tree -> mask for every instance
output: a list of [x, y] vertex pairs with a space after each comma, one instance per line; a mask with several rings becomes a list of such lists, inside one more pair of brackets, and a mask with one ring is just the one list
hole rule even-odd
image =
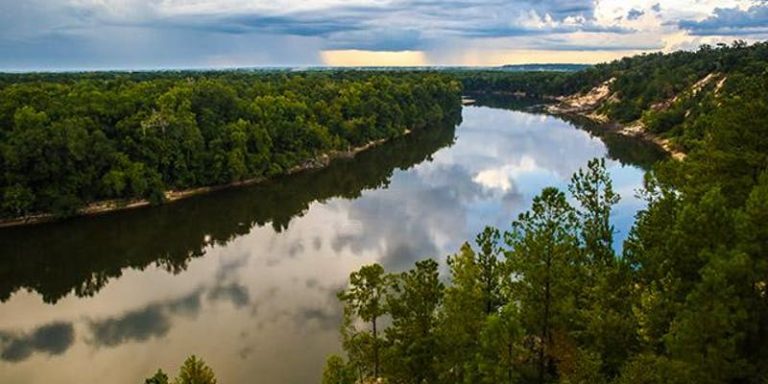
[[35, 198], [34, 195], [30, 189], [19, 184], [15, 184], [6, 188], [3, 194], [3, 200], [0, 208], [4, 211], [15, 217], [19, 217], [24, 216], [29, 213], [33, 206]]
[[520, 380], [521, 372], [524, 368], [521, 364], [521, 358], [524, 354], [521, 342], [523, 338], [523, 330], [521, 326], [519, 308], [515, 305], [510, 303], [500, 308], [497, 313], [490, 314], [483, 325], [479, 340], [479, 352], [475, 358], [479, 374], [480, 382], [489, 384], [504, 383], [516, 383]]
[[458, 253], [448, 258], [448, 264], [451, 278], [450, 284], [445, 290], [444, 304], [440, 316], [439, 325], [440, 345], [439, 350], [444, 353], [439, 362], [441, 381], [461, 383], [477, 381], [479, 376], [478, 370], [474, 363], [474, 357], [478, 352], [478, 344], [486, 316], [483, 292], [484, 287], [481, 281], [481, 269], [477, 262], [476, 254], [468, 243], [464, 243]]
[[287, 74], [195, 73], [31, 75], [0, 76], [0, 182], [0, 216], [7, 218], [42, 213], [50, 213], [65, 216], [75, 214], [86, 204], [117, 199], [119, 204], [143, 198], [154, 204], [163, 203], [166, 191], [219, 185], [265, 176], [273, 176], [303, 167], [318, 157], [374, 141], [399, 136], [408, 129], [441, 124], [446, 117], [458, 121], [460, 89], [450, 75], [400, 73], [394, 74], [352, 73], [336, 76], [321, 74]]
[[199, 359], [194, 355], [192, 355], [185, 360], [179, 371], [178, 375], [174, 381], [174, 384], [216, 384], [217, 382], [213, 370], [205, 364], [203, 360]]
[[380, 370], [379, 347], [380, 342], [378, 334], [377, 322], [379, 318], [387, 312], [385, 294], [386, 296], [387, 285], [384, 270], [379, 264], [371, 264], [373, 265], [363, 266], [358, 272], [353, 272], [350, 276], [350, 284], [349, 288], [338, 295], [339, 299], [343, 301], [348, 313], [359, 318], [363, 321], [371, 323], [372, 343], [372, 356], [371, 361], [373, 377], [379, 377]]
[[164, 373], [162, 369], [158, 369], [158, 370], [152, 377], [148, 378], [145, 380], [145, 384], [169, 384], [169, 378], [165, 372]]
[[610, 222], [611, 207], [619, 202], [620, 196], [613, 191], [611, 178], [606, 169], [604, 158], [589, 160], [586, 170], [580, 168], [572, 177], [569, 186], [569, 190], [582, 208], [578, 210], [580, 233], [580, 238], [583, 243], [588, 263], [600, 266], [612, 265], [615, 260], [615, 255], [613, 249], [613, 238], [614, 228]]
[[631, 359], [622, 370], [620, 378], [615, 382], [618, 384], [684, 384], [701, 382], [702, 376], [695, 371], [693, 367], [685, 363], [662, 356], [650, 354], [641, 354]]
[[512, 299], [519, 303], [523, 326], [532, 338], [532, 350], [536, 355], [536, 379], [539, 384], [556, 377], [555, 353], [557, 345], [555, 345], [556, 334], [567, 332], [569, 323], [574, 314], [573, 301], [574, 293], [570, 283], [574, 277], [573, 263], [578, 251], [575, 231], [576, 219], [574, 209], [567, 203], [564, 193], [554, 188], [545, 188], [540, 195], [534, 198], [531, 210], [520, 215], [505, 236], [510, 249], [507, 254], [508, 267], [511, 274]]
[[[174, 384], [216, 384], [217, 382], [213, 370], [205, 364], [203, 360], [198, 358], [194, 355], [190, 355], [184, 362], [180, 368], [177, 376], [173, 381]], [[169, 376], [161, 369], [159, 369], [153, 376], [146, 379], [145, 384], [169, 384]]]
[[[612, 206], [619, 202], [620, 196], [613, 191], [612, 182], [605, 165], [605, 159], [590, 159], [586, 169], [580, 169], [573, 176], [569, 185], [569, 190], [579, 204], [577, 212], [581, 254], [576, 280], [580, 286], [575, 289], [579, 294], [576, 305], [580, 312], [580, 319], [583, 323], [578, 326], [584, 330], [580, 334], [580, 343], [586, 346], [579, 352], [580, 356], [593, 357], [597, 360], [581, 360], [587, 362], [601, 361], [603, 365], [600, 369], [609, 377], [616, 376], [621, 366], [632, 350], [637, 348], [634, 335], [637, 324], [632, 313], [632, 302], [631, 271], [625, 261], [617, 258], [614, 249], [614, 229], [610, 222]], [[589, 356], [593, 351], [597, 356]]]
[[332, 355], [327, 358], [325, 367], [323, 371], [321, 384], [355, 384], [354, 374], [350, 368], [344, 361], [342, 357], [337, 355]]
[[397, 382], [428, 383], [436, 382], [437, 376], [435, 368], [437, 342], [435, 332], [437, 321], [437, 311], [442, 301], [444, 287], [439, 279], [437, 262], [428, 259], [416, 262], [415, 268], [391, 277], [391, 292], [387, 297], [387, 306], [392, 318], [392, 325], [386, 330], [387, 342], [394, 357], [389, 368], [391, 378], [399, 378]]
[[502, 275], [500, 271], [500, 267], [499, 256], [503, 253], [500, 244], [500, 233], [498, 229], [491, 227], [487, 227], [475, 238], [480, 251], [477, 255], [477, 262], [480, 268], [480, 279], [483, 289], [483, 298], [486, 316], [494, 313], [503, 303], [500, 292]]

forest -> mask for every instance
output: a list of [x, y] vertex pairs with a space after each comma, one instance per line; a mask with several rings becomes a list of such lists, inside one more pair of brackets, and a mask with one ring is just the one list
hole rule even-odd
[[640, 120], [650, 132], [672, 139], [674, 144], [687, 151], [698, 145], [706, 131], [711, 114], [718, 109], [720, 96], [731, 97], [738, 96], [748, 83], [765, 78], [768, 59], [768, 41], [749, 45], [742, 41], [737, 41], [732, 44], [702, 45], [697, 51], [678, 51], [666, 54], [660, 53], [643, 54], [596, 65], [576, 72], [559, 71], [506, 73], [499, 71], [460, 71], [456, 73], [467, 93], [481, 93], [520, 94], [529, 97], [551, 99], [583, 92], [610, 81], [610, 91], [618, 97], [602, 105], [597, 111], [615, 122], [626, 123]]
[[[387, 187], [397, 169], [406, 169], [428, 160], [433, 153], [454, 143], [456, 121], [448, 121], [443, 125], [421, 130], [360, 153], [353, 158], [337, 160], [324, 168], [278, 178], [228, 193], [226, 198], [210, 195], [149, 209], [85, 218], [78, 223], [62, 222], [45, 225], [4, 228], [0, 233], [0, 303], [8, 302], [15, 293], [24, 290], [37, 293], [45, 303], [52, 305], [70, 296], [85, 297], [94, 296], [129, 269], [146, 269], [155, 264], [173, 275], [187, 270], [190, 263], [206, 254], [206, 248], [212, 245], [222, 247], [255, 228], [269, 225], [278, 233], [286, 231], [296, 218], [304, 214], [314, 202], [338, 198], [353, 199], [362, 195], [364, 191]], [[106, 228], [121, 228], [105, 236], [93, 236]], [[158, 232], [163, 235], [163, 241], [157, 241]]]
[[145, 199], [154, 204], [162, 203], [166, 192], [274, 176], [312, 164], [321, 156], [345, 151], [379, 140], [392, 138], [455, 118], [460, 112], [460, 85], [453, 77], [431, 73], [290, 73], [285, 71], [263, 72], [169, 72], [0, 74], [0, 218], [15, 218], [42, 213], [69, 217], [91, 203], [109, 200]]
[[[664, 112], [651, 106], [687, 88], [714, 71], [727, 75], [721, 90], [707, 93], [666, 130], [676, 137], [688, 137], [685, 160], [664, 160], [647, 173], [644, 188], [639, 192], [648, 206], [639, 212], [629, 237], [619, 253], [613, 247], [614, 230], [610, 223], [611, 208], [620, 200], [601, 159], [595, 159], [573, 176], [567, 191], [547, 187], [534, 199], [533, 206], [505, 228], [487, 228], [448, 259], [446, 277], [437, 262], [427, 258], [406, 272], [386, 271], [375, 263], [351, 274], [348, 287], [338, 295], [344, 306], [344, 322], [340, 334], [345, 354], [329, 356], [323, 376], [323, 383], [351, 383], [380, 378], [389, 383], [659, 383], [764, 383], [768, 382], [768, 192], [768, 43], [747, 46], [738, 42], [731, 46], [703, 47], [697, 51], [637, 56], [598, 66], [573, 74], [540, 74], [559, 84], [570, 76], [585, 78], [553, 93], [568, 94], [574, 88], [589, 88], [611, 78], [620, 98], [602, 107], [617, 121], [629, 121]], [[514, 73], [511, 82], [524, 78]]]

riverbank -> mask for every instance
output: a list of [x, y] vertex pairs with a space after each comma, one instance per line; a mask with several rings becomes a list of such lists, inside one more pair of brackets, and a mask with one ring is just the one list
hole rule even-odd
[[[406, 129], [401, 135], [390, 138], [375, 140], [361, 146], [355, 147], [342, 151], [331, 151], [306, 160], [279, 175], [290, 175], [306, 171], [319, 169], [327, 167], [336, 159], [353, 158], [359, 153], [383, 144], [391, 140], [401, 138], [410, 134], [411, 130]], [[148, 207], [152, 205], [147, 199], [113, 199], [94, 202], [80, 209], [73, 217], [93, 216], [115, 212]], [[164, 205], [192, 197], [232, 188], [242, 187], [257, 184], [268, 180], [271, 178], [262, 176], [219, 185], [200, 187], [182, 190], [172, 190], [166, 191]], [[8, 219], [0, 219], [0, 228], [48, 223], [61, 220], [66, 218], [50, 214], [44, 213]]]
[[586, 118], [605, 127], [610, 132], [647, 141], [656, 144], [676, 160], [682, 160], [687, 156], [684, 152], [676, 148], [670, 140], [648, 131], [642, 121], [638, 120], [627, 125], [611, 120], [607, 116], [597, 112], [598, 108], [605, 102], [609, 102], [616, 96], [610, 92], [610, 86], [616, 78], [612, 78], [589, 91], [585, 94], [581, 94], [552, 98], [558, 102], [546, 107], [547, 112], [556, 115], [573, 115]]
[[673, 158], [677, 160], [682, 160], [686, 158], [686, 153], [676, 148], [669, 139], [663, 138], [646, 130], [644, 124], [639, 121], [633, 122], [632, 124], [626, 125], [610, 120], [606, 117], [591, 111], [572, 111], [564, 109], [557, 105], [551, 105], [546, 107], [547, 112], [554, 115], [571, 116], [575, 116], [582, 117], [601, 125], [606, 131], [617, 134], [653, 143], [661, 148]]

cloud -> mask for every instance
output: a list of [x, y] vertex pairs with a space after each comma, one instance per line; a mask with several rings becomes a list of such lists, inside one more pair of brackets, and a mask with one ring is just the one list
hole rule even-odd
[[0, 359], [9, 362], [19, 362], [25, 360], [35, 353], [44, 353], [50, 355], [59, 355], [63, 353], [73, 344], [75, 337], [74, 327], [71, 323], [65, 322], [54, 322], [40, 327], [29, 333], [23, 334], [19, 334], [7, 331], [0, 331]]
[[247, 306], [251, 301], [248, 289], [243, 285], [235, 283], [224, 285], [220, 285], [213, 288], [208, 294], [208, 298], [212, 300], [225, 300], [229, 301], [237, 308], [241, 308]]
[[[301, 1], [297, 0], [252, 1], [246, 0], [29, 0], [0, 2], [0, 70], [131, 69], [333, 65], [494, 65], [504, 61], [531, 62], [537, 58], [525, 59], [531, 51], [549, 53], [536, 56], [552, 62], [573, 61], [594, 63], [641, 52], [690, 47], [699, 36], [712, 36], [710, 43], [732, 36], [764, 37], [768, 32], [765, 2], [742, 0], [681, 0], [650, 3], [637, 0], [338, 0]], [[497, 61], [499, 50], [514, 50]]]
[[696, 36], [712, 36], [721, 35], [734, 36], [745, 35], [768, 34], [768, 4], [763, 3], [761, 4], [752, 6], [745, 10], [737, 8], [716, 8], [711, 16], [703, 20], [683, 20], [679, 22], [679, 27]]
[[444, 252], [438, 244], [436, 237], [458, 239], [463, 238], [467, 213], [465, 205], [485, 195], [482, 187], [472, 181], [472, 175], [460, 165], [453, 164], [421, 165], [419, 172], [398, 173], [393, 176], [393, 184], [397, 183], [401, 188], [374, 191], [364, 199], [351, 201], [346, 209], [350, 219], [361, 224], [359, 230], [339, 231], [331, 243], [332, 248], [337, 252], [347, 249], [358, 254], [368, 251], [374, 251], [382, 257], [378, 260], [387, 270], [402, 271], [412, 267], [414, 262], [426, 258], [441, 256]]
[[313, 307], [299, 308], [294, 316], [293, 316], [299, 324], [301, 329], [306, 329], [308, 325], [313, 322], [319, 326], [321, 330], [337, 330], [342, 321], [342, 311], [339, 304], [333, 304], [320, 307]]
[[640, 10], [635, 9], [631, 9], [627, 15], [627, 19], [630, 20], [636, 20], [638, 19], [645, 14], [645, 12]]
[[125, 313], [121, 316], [98, 320], [88, 320], [88, 327], [91, 332], [90, 344], [100, 347], [112, 347], [129, 342], [142, 342], [154, 338], [164, 337], [170, 330], [173, 315], [195, 316], [199, 311], [201, 306], [200, 297], [203, 291], [196, 291], [188, 295], [175, 299], [151, 304], [143, 308]]
[[615, 34], [631, 33], [633, 29], [599, 23], [594, 16], [595, 2], [591, 0], [504, 1], [500, 0], [367, 0], [306, 2], [294, 0], [259, 2], [240, 0], [199, 1], [165, 0], [32, 0], [23, 2], [3, 2], [0, 7], [0, 48], [7, 54], [0, 58], [0, 68], [30, 69], [43, 68], [130, 68], [321, 64], [320, 52], [327, 50], [404, 51], [426, 51], [441, 49], [455, 41], [532, 36], [563, 35], [576, 32]]

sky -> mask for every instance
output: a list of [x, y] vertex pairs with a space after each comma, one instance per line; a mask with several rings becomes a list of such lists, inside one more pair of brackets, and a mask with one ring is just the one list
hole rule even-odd
[[596, 63], [638, 53], [696, 48], [700, 45], [743, 40], [750, 42], [768, 39], [768, 0], [346, 0], [0, 0], [0, 71], [256, 67], [285, 66], [350, 66], [371, 65], [488, 66], [528, 63]]

